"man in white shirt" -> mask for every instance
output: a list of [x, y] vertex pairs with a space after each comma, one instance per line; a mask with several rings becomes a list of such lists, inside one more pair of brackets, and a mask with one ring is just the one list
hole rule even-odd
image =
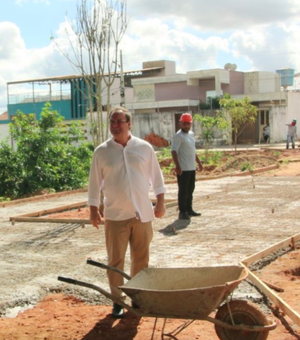
[[196, 164], [197, 162], [199, 172], [203, 167], [201, 162], [196, 152], [194, 133], [190, 130], [193, 122], [192, 117], [189, 113], [183, 113], [180, 118], [180, 129], [173, 138], [172, 143], [172, 157], [175, 164], [175, 170], [177, 175], [178, 189], [178, 197], [179, 219], [189, 220], [191, 216], [200, 216], [202, 213], [195, 212], [192, 207], [193, 193], [195, 188], [196, 172]]
[[[112, 137], [97, 147], [94, 152], [90, 173], [88, 193], [88, 204], [90, 208], [90, 219], [94, 227], [98, 229], [101, 222], [101, 215], [99, 209], [101, 188], [104, 193], [105, 238], [108, 257], [108, 265], [124, 271], [124, 264], [126, 251], [129, 243], [131, 256], [131, 268], [130, 273], [132, 277], [144, 268], [148, 267], [150, 242], [153, 236], [152, 221], [155, 217], [160, 218], [165, 214], [164, 195], [166, 191], [161, 170], [154, 151], [151, 145], [145, 141], [133, 136], [130, 131], [131, 125], [131, 113], [123, 107], [116, 107], [111, 110], [109, 117]], [[112, 295], [121, 298], [123, 293], [118, 287], [124, 284], [123, 276], [113, 271], [107, 271], [108, 278]], [[118, 318], [124, 317], [124, 309], [114, 302], [113, 315]], [[156, 203], [154, 207], [149, 197], [150, 185], [156, 197]]]
[[268, 144], [270, 140], [270, 127], [268, 123], [265, 127], [264, 125], [263, 131], [263, 135], [264, 139]]

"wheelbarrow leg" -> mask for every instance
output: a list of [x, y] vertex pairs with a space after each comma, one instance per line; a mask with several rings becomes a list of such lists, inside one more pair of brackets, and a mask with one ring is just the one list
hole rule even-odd
[[[164, 340], [166, 335], [168, 338], [177, 339], [176, 336], [178, 334], [186, 328], [192, 323], [196, 320], [189, 320], [185, 322], [181, 325], [176, 328], [172, 331], [168, 333], [164, 333], [166, 324], [168, 318], [164, 318], [163, 324], [161, 332], [161, 339]], [[157, 317], [156, 316], [155, 320], [152, 333], [151, 340], [153, 340], [157, 324], [157, 322], [159, 318]]]
[[164, 336], [168, 336], [170, 338], [176, 339], [176, 335], [177, 335], [195, 321], [196, 320], [189, 320], [185, 322], [172, 331], [168, 333], [164, 333], [165, 326], [166, 324], [167, 318], [165, 318], [162, 330], [162, 340], [164, 340]]
[[158, 318], [155, 318], [155, 320], [152, 333], [151, 340], [155, 339], [154, 338], [154, 335], [157, 323]]

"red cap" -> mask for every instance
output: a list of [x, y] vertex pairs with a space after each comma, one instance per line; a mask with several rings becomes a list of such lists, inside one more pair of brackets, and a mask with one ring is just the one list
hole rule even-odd
[[181, 116], [179, 121], [182, 122], [191, 122], [193, 121], [192, 116], [188, 113], [183, 113]]

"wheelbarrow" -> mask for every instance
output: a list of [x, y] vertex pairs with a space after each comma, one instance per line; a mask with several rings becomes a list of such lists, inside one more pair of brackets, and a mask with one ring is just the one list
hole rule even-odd
[[[86, 263], [108, 270], [112, 270], [118, 273], [128, 280], [124, 285], [119, 287], [132, 301], [136, 307], [130, 306], [123, 300], [112, 295], [101, 287], [88, 283], [69, 278], [59, 276], [57, 280], [93, 289], [140, 317], [154, 317], [155, 321], [152, 334], [153, 338], [158, 318], [163, 318], [162, 339], [166, 336], [173, 338], [196, 320], [204, 320], [214, 323], [216, 333], [220, 340], [266, 340], [269, 332], [277, 327], [276, 322], [271, 322], [254, 304], [244, 300], [235, 300], [229, 297], [240, 283], [247, 278], [248, 272], [246, 268], [241, 266], [226, 266], [183, 268], [145, 268], [132, 278], [116, 268], [88, 259]], [[186, 320], [183, 324], [171, 332], [165, 333], [166, 320], [171, 318]], [[209, 316], [216, 309], [215, 317]]]

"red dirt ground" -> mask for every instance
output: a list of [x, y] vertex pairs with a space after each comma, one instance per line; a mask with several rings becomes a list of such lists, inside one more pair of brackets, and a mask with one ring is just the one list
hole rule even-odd
[[[91, 306], [73, 297], [60, 294], [53, 294], [48, 296], [41, 302], [33, 308], [21, 313], [15, 318], [0, 318], [0, 340], [7, 340], [131, 340], [146, 340], [151, 339], [155, 319], [146, 317], [141, 318], [127, 311], [124, 319], [116, 320], [110, 315], [112, 306]], [[296, 311], [300, 312], [298, 303], [299, 291], [299, 280], [295, 278], [295, 273], [279, 270], [277, 268], [295, 268], [299, 262], [300, 251], [296, 250], [281, 257], [268, 266], [268, 270], [259, 276], [284, 289], [282, 296], [287, 303], [292, 305]], [[218, 340], [213, 323], [205, 321], [196, 321], [178, 335], [176, 339], [185, 340], [199, 339], [199, 340]], [[300, 337], [290, 329], [288, 317], [284, 317], [279, 313], [276, 318], [272, 316], [273, 320], [276, 320], [277, 328], [269, 333], [268, 340], [289, 340], [300, 339]], [[169, 319], [166, 326], [166, 331], [172, 331], [182, 324], [183, 320]], [[155, 333], [154, 339], [161, 339], [162, 319], [159, 319]], [[237, 339], [242, 340], [243, 336]]]

